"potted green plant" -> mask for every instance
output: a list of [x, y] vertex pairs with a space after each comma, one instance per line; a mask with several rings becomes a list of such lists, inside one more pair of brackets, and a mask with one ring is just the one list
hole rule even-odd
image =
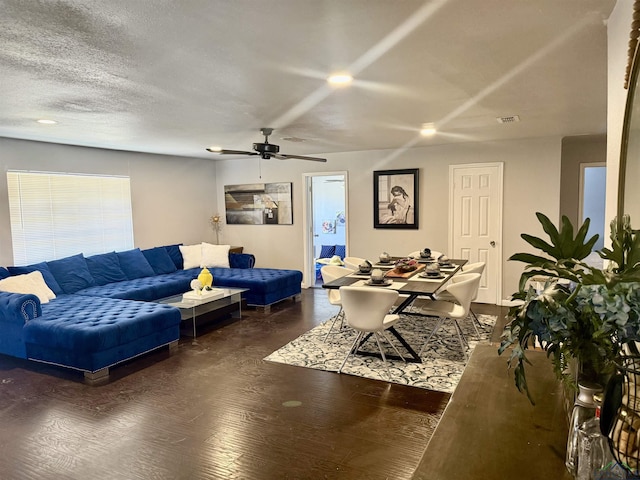
[[[607, 263], [604, 269], [588, 265], [584, 260], [591, 252], [598, 235], [586, 239], [589, 223], [588, 218], [574, 235], [574, 228], [566, 216], [562, 217], [560, 231], [543, 213], [535, 213], [550, 241], [526, 234], [520, 235], [527, 243], [540, 250], [543, 254], [518, 253], [508, 259], [527, 263], [520, 280], [519, 289], [512, 297], [520, 303], [509, 311], [510, 321], [505, 328], [499, 350], [499, 355], [510, 349], [509, 366], [514, 368], [515, 386], [533, 402], [526, 381], [525, 366], [528, 362], [526, 351], [536, 339], [552, 361], [556, 376], [575, 387], [575, 379], [567, 373], [567, 366], [574, 361], [578, 366], [578, 377], [603, 383], [613, 371], [624, 345], [640, 338], [640, 236], [632, 229], [628, 215], [611, 223], [611, 249], [603, 248], [598, 253]], [[535, 276], [543, 276], [547, 279], [541, 291], [534, 289], [529, 280]]]

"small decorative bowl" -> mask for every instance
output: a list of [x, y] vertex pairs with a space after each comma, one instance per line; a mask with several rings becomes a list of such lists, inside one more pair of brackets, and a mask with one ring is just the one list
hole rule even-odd
[[358, 266], [359, 272], [362, 273], [366, 274], [371, 272], [372, 268], [372, 264], [367, 260], [366, 260]]
[[399, 272], [403, 273], [407, 273], [416, 270], [418, 265], [417, 261], [411, 257], [407, 257], [399, 260], [395, 263], [395, 269]]

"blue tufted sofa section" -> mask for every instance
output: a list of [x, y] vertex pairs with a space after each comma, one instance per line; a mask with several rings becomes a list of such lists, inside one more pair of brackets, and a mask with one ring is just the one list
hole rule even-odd
[[244, 295], [248, 306], [268, 306], [287, 298], [300, 294], [301, 290], [302, 275], [301, 271], [261, 268], [241, 269], [209, 268], [214, 278], [214, 285], [250, 289]]
[[190, 290], [190, 282], [199, 275], [200, 269], [190, 269], [186, 270], [178, 270], [172, 273], [151, 276], [111, 283], [100, 286], [94, 286], [83, 289], [76, 292], [77, 295], [107, 297], [107, 298], [133, 300], [146, 301], [153, 301], [188, 291]]
[[[192, 280], [199, 274], [200, 268], [183, 270], [183, 261], [177, 244], [143, 251], [136, 249], [126, 252], [113, 252], [85, 258], [80, 254], [58, 260], [21, 267], [0, 268], [0, 276], [18, 275], [37, 270], [41, 271], [46, 282], [58, 297], [43, 305], [36, 295], [0, 292], [0, 353], [77, 369], [88, 373], [101, 372], [116, 364], [160, 347], [177, 342], [180, 335], [180, 313], [178, 309], [154, 301], [188, 291]], [[210, 268], [216, 286], [248, 288], [243, 297], [248, 305], [265, 307], [289, 297], [295, 297], [301, 293], [302, 272], [292, 270], [254, 268], [255, 256], [248, 254], [229, 254], [230, 268]], [[124, 262], [127, 268], [120, 268]]]
[[177, 309], [164, 305], [144, 302], [73, 295], [62, 295], [54, 301], [42, 305], [42, 316], [28, 321], [24, 326], [24, 339], [30, 359], [71, 367], [86, 371], [93, 372], [112, 365], [115, 359], [126, 359], [168, 344], [180, 337], [180, 314]]
[[0, 291], [0, 323], [2, 326], [2, 333], [0, 336], [0, 352], [16, 357], [22, 358], [26, 358], [26, 349], [23, 336], [23, 328], [25, 323], [37, 317], [41, 316], [42, 312], [40, 302], [37, 296], [29, 294], [21, 294], [4, 292]]

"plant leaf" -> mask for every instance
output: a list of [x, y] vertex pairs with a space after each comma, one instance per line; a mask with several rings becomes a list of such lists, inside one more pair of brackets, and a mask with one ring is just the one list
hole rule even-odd
[[543, 240], [538, 237], [523, 233], [521, 236], [525, 241], [534, 247], [546, 253], [556, 259], [560, 258], [560, 252], [557, 248]]
[[554, 224], [550, 220], [547, 216], [540, 212], [536, 212], [536, 215], [544, 230], [547, 234], [554, 245], [557, 245], [560, 241], [560, 236], [558, 231]]
[[527, 253], [517, 253], [513, 255], [507, 260], [514, 261], [520, 261], [526, 263], [533, 264], [537, 264], [545, 262], [549, 262], [549, 259], [538, 255]]

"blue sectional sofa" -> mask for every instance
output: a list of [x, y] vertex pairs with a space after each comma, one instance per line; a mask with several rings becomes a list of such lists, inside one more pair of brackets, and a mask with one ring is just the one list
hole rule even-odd
[[[125, 252], [114, 252], [86, 257], [80, 254], [62, 259], [27, 266], [0, 268], [0, 327], [3, 333], [0, 337], [0, 354], [39, 361], [79, 370], [92, 382], [106, 376], [111, 366], [158, 348], [177, 345], [180, 334], [181, 317], [178, 309], [154, 301], [190, 290], [190, 283], [200, 273], [200, 268], [185, 269], [178, 244], [144, 250], [135, 249]], [[302, 272], [292, 270], [254, 268], [254, 255], [229, 253], [229, 268], [209, 268], [214, 277], [214, 285], [249, 289], [242, 295], [247, 305], [265, 308], [287, 298], [297, 298], [301, 292]], [[2, 291], [3, 278], [17, 280], [39, 274], [46, 291], [15, 293]]]

